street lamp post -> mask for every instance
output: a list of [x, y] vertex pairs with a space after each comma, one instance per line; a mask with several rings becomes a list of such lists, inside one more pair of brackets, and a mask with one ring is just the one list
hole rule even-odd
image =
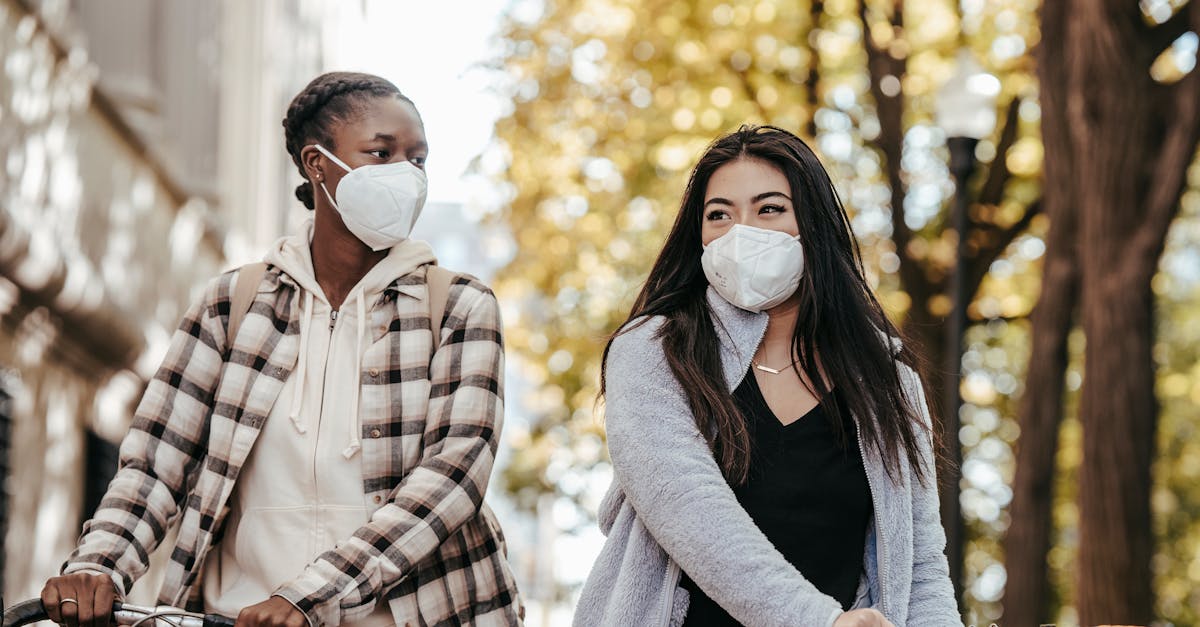
[[950, 288], [952, 309], [947, 326], [945, 376], [943, 407], [943, 428], [954, 468], [939, 487], [942, 507], [942, 520], [947, 536], [947, 556], [957, 599], [962, 604], [964, 527], [959, 496], [962, 453], [959, 437], [961, 404], [961, 367], [969, 297], [965, 285], [970, 193], [967, 184], [977, 165], [976, 149], [980, 139], [990, 136], [995, 126], [995, 100], [999, 90], [999, 81], [982, 69], [968, 50], [963, 49], [959, 53], [955, 72], [938, 93], [936, 104], [937, 122], [946, 134], [950, 157], [949, 168], [955, 182], [955, 193], [952, 222], [957, 238], [955, 263]]

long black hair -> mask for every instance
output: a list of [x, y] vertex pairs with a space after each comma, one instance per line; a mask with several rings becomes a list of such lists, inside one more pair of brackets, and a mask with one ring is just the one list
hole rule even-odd
[[394, 84], [387, 80], [371, 74], [348, 72], [329, 72], [316, 77], [291, 101], [282, 124], [285, 130], [286, 148], [305, 181], [295, 189], [295, 196], [310, 210], [314, 209], [313, 185], [308, 180], [301, 158], [301, 152], [305, 146], [315, 142], [320, 143], [330, 151], [336, 150], [331, 130], [334, 123], [345, 122], [358, 112], [369, 99], [390, 96], [412, 103]]
[[[859, 249], [846, 214], [826, 170], [806, 143], [790, 132], [773, 126], [745, 126], [716, 140], [707, 149], [691, 174], [676, 220], [627, 320], [613, 337], [655, 315], [666, 318], [659, 332], [668, 364], [684, 390], [701, 433], [705, 435], [727, 480], [734, 486], [746, 483], [750, 459], [750, 438], [746, 422], [724, 380], [716, 331], [706, 298], [708, 283], [701, 266], [703, 206], [710, 177], [721, 165], [740, 159], [758, 159], [779, 169], [788, 180], [805, 259], [793, 345], [799, 360], [793, 367], [808, 377], [818, 398], [836, 398], [857, 420], [865, 444], [881, 453], [890, 478], [897, 481], [903, 461], [908, 460], [923, 483], [928, 477], [919, 455], [918, 438], [929, 436], [913, 405], [918, 401], [906, 397], [896, 362], [917, 368], [917, 355], [906, 345], [898, 347], [899, 332], [887, 317], [866, 281]], [[601, 395], [606, 392], [606, 374], [602, 368]], [[843, 445], [851, 437], [837, 426]], [[612, 343], [611, 337], [604, 351], [605, 362]]]

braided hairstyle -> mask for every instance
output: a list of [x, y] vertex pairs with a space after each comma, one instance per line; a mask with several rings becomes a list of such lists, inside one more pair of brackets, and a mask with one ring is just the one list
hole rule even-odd
[[373, 98], [391, 96], [413, 104], [393, 83], [375, 75], [351, 72], [329, 72], [321, 75], [311, 81], [291, 102], [282, 123], [285, 130], [286, 148], [305, 181], [295, 189], [295, 196], [310, 210], [314, 209], [314, 191], [301, 160], [301, 150], [310, 143], [320, 143], [331, 151], [335, 150], [332, 137], [331, 128], [335, 123], [345, 122], [361, 111], [367, 101]]

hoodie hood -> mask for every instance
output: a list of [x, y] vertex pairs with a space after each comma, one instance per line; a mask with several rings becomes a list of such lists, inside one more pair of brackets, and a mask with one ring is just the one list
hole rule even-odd
[[[423, 241], [408, 239], [389, 249], [388, 255], [369, 271], [349, 293], [345, 304], [349, 305], [357, 295], [375, 296], [379, 294], [396, 279], [409, 273], [425, 264], [436, 263], [436, 258], [431, 247]], [[281, 238], [274, 243], [264, 258], [265, 262], [279, 268], [302, 288], [323, 302], [329, 304], [316, 279], [311, 254], [311, 246], [314, 224], [310, 217], [302, 226], [299, 233]]]
[[[369, 270], [349, 292], [338, 310], [350, 310], [353, 316], [337, 316], [338, 311], [332, 311], [336, 318], [352, 318], [353, 328], [349, 330], [353, 338], [355, 370], [346, 373], [346, 389], [349, 395], [349, 415], [355, 426], [351, 428], [343, 454], [348, 460], [360, 449], [359, 384], [362, 357], [366, 347], [364, 337], [369, 337], [368, 313], [379, 300], [384, 290], [397, 279], [427, 264], [437, 263], [430, 245], [418, 240], [405, 240], [390, 249], [386, 257]], [[329, 356], [317, 343], [310, 351], [314, 313], [318, 300], [324, 307], [333, 308], [316, 279], [311, 254], [311, 245], [314, 228], [313, 219], [308, 219], [302, 227], [300, 233], [282, 238], [275, 243], [264, 258], [266, 263], [276, 266], [299, 286], [301, 292], [295, 302], [299, 308], [300, 332], [300, 351], [293, 375], [296, 379], [289, 417], [297, 432], [304, 435], [308, 430], [307, 412], [302, 411], [308, 363], [315, 360], [322, 364]]]

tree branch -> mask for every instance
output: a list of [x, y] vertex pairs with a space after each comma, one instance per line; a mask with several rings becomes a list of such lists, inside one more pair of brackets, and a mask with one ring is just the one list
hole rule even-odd
[[[903, 77], [906, 69], [906, 61], [904, 57], [898, 59], [876, 46], [872, 38], [866, 0], [859, 0], [858, 10], [862, 31], [862, 39], [868, 58], [867, 66], [870, 79], [870, 91], [876, 104], [876, 114], [879, 119], [880, 134], [873, 143], [884, 156], [884, 165], [890, 189], [892, 236], [900, 261], [899, 276], [905, 290], [917, 300], [925, 299], [937, 293], [936, 288], [928, 279], [916, 260], [908, 252], [908, 247], [913, 235], [904, 220], [906, 191], [902, 175], [901, 161], [903, 142], [903, 102], [900, 94], [888, 96], [883, 93], [881, 85], [884, 78], [890, 76], [898, 80]], [[890, 21], [895, 29], [902, 26], [902, 10], [897, 6]]]
[[766, 109], [757, 98], [757, 91], [751, 84], [747, 70], [733, 70], [748, 99], [753, 103], [764, 122], [770, 123], [770, 117]]
[[1163, 108], [1164, 119], [1169, 120], [1160, 151], [1156, 159], [1154, 181], [1150, 187], [1146, 205], [1146, 216], [1147, 228], [1141, 230], [1135, 242], [1136, 250], [1142, 253], [1157, 256], [1171, 221], [1176, 215], [1180, 197], [1187, 182], [1187, 166], [1195, 157], [1200, 135], [1200, 71], [1195, 69], [1172, 88], [1172, 96]]
[[981, 229], [985, 231], [991, 231], [987, 245], [981, 248], [967, 260], [966, 281], [966, 293], [971, 294], [976, 293], [983, 279], [987, 274], [991, 265], [1020, 234], [1026, 231], [1034, 218], [1042, 212], [1043, 204], [1042, 198], [1038, 198], [1028, 206], [1022, 217], [1008, 227], [1002, 228], [992, 225], [990, 229]]
[[1196, 0], [1181, 8], [1163, 23], [1148, 28], [1147, 36], [1153, 43], [1153, 48], [1160, 53], [1184, 34], [1196, 28], [1192, 23], [1192, 14], [1198, 10]]
[[1012, 316], [1008, 315], [1003, 315], [987, 317], [979, 315], [972, 315], [968, 314], [968, 322], [971, 324], [984, 324], [996, 321], [1002, 321], [1012, 323], [1030, 320], [1030, 316], [1026, 314]]
[[1018, 96], [1010, 102], [1006, 113], [1005, 120], [988, 175], [979, 194], [977, 203], [995, 205], [1000, 203], [1003, 198], [1004, 188], [1011, 175], [1007, 165], [1005, 156], [1017, 139], [1019, 126], [1019, 108], [1022, 100]]
[[[1200, 137], [1200, 69], [1195, 68], [1175, 84], [1168, 87], [1168, 97], [1163, 104], [1161, 112], [1168, 124], [1154, 170], [1155, 174], [1146, 206], [1147, 229], [1142, 230], [1134, 241], [1135, 251], [1158, 256], [1171, 221], [1176, 214], [1180, 197], [1187, 182], [1187, 167], [1177, 164], [1190, 164], [1195, 157]], [[1186, 14], [1188, 29], [1200, 33], [1200, 0], [1193, 0], [1159, 28]]]

